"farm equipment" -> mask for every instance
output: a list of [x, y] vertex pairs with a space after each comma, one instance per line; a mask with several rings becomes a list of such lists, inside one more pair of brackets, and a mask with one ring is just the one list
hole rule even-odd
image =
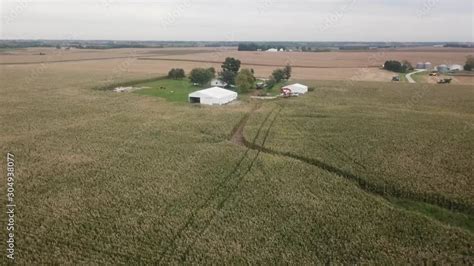
[[451, 83], [452, 79], [453, 78], [447, 78], [443, 79], [439, 79], [438, 81], [438, 84], [447, 84]]
[[400, 77], [398, 76], [394, 76], [393, 78], [392, 76], [392, 81], [398, 81], [396, 82], [400, 81]]

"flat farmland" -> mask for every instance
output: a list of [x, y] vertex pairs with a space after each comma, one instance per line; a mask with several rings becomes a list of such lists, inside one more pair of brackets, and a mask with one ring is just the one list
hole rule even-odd
[[[0, 53], [0, 64], [6, 65], [23, 64], [39, 64], [43, 62], [49, 62], [48, 67], [55, 68], [62, 64], [68, 64], [67, 68], [90, 68], [100, 70], [106, 68], [114, 69], [121, 72], [126, 71], [138, 73], [153, 73], [166, 74], [170, 68], [184, 68], [187, 72], [196, 67], [214, 67], [218, 69], [226, 57], [235, 57], [242, 61], [243, 67], [254, 68], [257, 77], [267, 78], [275, 68], [289, 64], [293, 65], [293, 76], [298, 79], [327, 80], [385, 81], [389, 82], [396, 73], [381, 70], [380, 66], [387, 60], [391, 59], [400, 60], [407, 60], [413, 63], [431, 61], [434, 65], [441, 64], [463, 64], [467, 56], [474, 54], [473, 49], [435, 48], [427, 48], [367, 51], [353, 52], [327, 52], [313, 53], [291, 52], [272, 53], [264, 52], [239, 52], [234, 48], [181, 48], [129, 49], [93, 50], [83, 49], [59, 50], [48, 48], [33, 48], [14, 51], [8, 50]], [[461, 84], [473, 84], [474, 77], [454, 77], [454, 83]]]
[[319, 68], [354, 68], [379, 67], [383, 65], [386, 60], [407, 60], [415, 64], [418, 62], [430, 62], [434, 65], [445, 64], [464, 64], [468, 55], [474, 55], [474, 49], [467, 49], [461, 48], [457, 49], [449, 48], [432, 50], [432, 48], [421, 48], [409, 50], [397, 49], [382, 49], [370, 51], [345, 51], [323, 52], [244, 52], [229, 49], [221, 50], [218, 48], [211, 52], [197, 53], [188, 55], [168, 56], [159, 56], [159, 58], [168, 59], [178, 59], [187, 60], [222, 62], [227, 56], [238, 58], [246, 64], [255, 66], [264, 65], [272, 66], [290, 64], [296, 67]]
[[[170, 69], [169, 61], [126, 59], [118, 59], [38, 64], [0, 65], [0, 150], [13, 152], [16, 156], [17, 252], [17, 261], [26, 264], [271, 264], [278, 262], [300, 264], [380, 264], [409, 263], [472, 264], [474, 260], [472, 165], [473, 142], [472, 133], [474, 95], [471, 87], [458, 85], [393, 84], [384, 82], [359, 82], [300, 80], [316, 88], [306, 96], [267, 102], [242, 101], [236, 105], [204, 107], [171, 102], [161, 98], [131, 93], [116, 93], [95, 89], [111, 83], [156, 77]], [[176, 61], [188, 68], [220, 64]], [[239, 130], [251, 145], [233, 141]], [[5, 234], [0, 235], [1, 248], [6, 248]], [[5, 224], [8, 216], [1, 214], [0, 223]], [[0, 182], [0, 190], [6, 191], [6, 182]], [[2, 162], [0, 171], [7, 172]], [[6, 205], [6, 197], [0, 203]]]
[[0, 48], [0, 64], [8, 65], [9, 64], [24, 64], [48, 62], [62, 62], [85, 61], [94, 60], [98, 61], [102, 60], [134, 58], [150, 56], [183, 55], [198, 53], [209, 53], [215, 51], [211, 48], [146, 48], [102, 49], [71, 49], [39, 48], [27, 48], [25, 49], [17, 49], [15, 50], [9, 49], [2, 51]]

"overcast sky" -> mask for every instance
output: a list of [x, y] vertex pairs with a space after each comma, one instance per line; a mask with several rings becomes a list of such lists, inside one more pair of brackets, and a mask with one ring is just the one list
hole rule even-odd
[[474, 0], [295, 0], [291, 1], [275, 0], [141, 0], [10, 0], [1, 0], [1, 18], [0, 39], [103, 39], [126, 40], [197, 40], [210, 41], [214, 40], [229, 41], [402, 41], [473, 41], [474, 7]]

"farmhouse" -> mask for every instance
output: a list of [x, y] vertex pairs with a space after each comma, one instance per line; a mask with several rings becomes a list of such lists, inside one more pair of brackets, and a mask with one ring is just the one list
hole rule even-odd
[[219, 87], [223, 88], [227, 86], [227, 83], [224, 82], [218, 79], [213, 79], [210, 84], [211, 84], [212, 87]]
[[304, 94], [308, 92], [308, 86], [297, 83], [289, 85], [283, 87], [282, 90], [288, 90], [292, 93], [291, 94], [299, 95], [300, 94]]
[[233, 100], [237, 99], [238, 94], [236, 92], [221, 88], [217, 87], [213, 87], [207, 89], [196, 91], [188, 95], [189, 103], [198, 103], [208, 105], [221, 105], [226, 104], [233, 101]]

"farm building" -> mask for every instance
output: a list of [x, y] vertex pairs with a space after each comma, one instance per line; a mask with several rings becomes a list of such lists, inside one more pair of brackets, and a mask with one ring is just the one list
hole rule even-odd
[[456, 64], [451, 65], [449, 67], [449, 71], [453, 71], [451, 72], [458, 71], [462, 71], [464, 69], [463, 66]]
[[288, 90], [292, 93], [291, 94], [299, 95], [300, 94], [304, 94], [308, 92], [308, 86], [307, 86], [297, 83], [289, 85], [283, 87], [282, 90]]
[[218, 79], [213, 79], [210, 84], [211, 84], [212, 87], [219, 87], [223, 88], [227, 86], [227, 83], [224, 82]]
[[447, 65], [443, 64], [438, 66], [437, 65], [436, 70], [441, 73], [445, 73], [449, 71], [449, 69]]
[[416, 69], [428, 69], [428, 70], [432, 68], [432, 66], [431, 62], [427, 62], [423, 63], [424, 62], [419, 62], [418, 64], [417, 62]]
[[274, 48], [269, 48], [271, 49], [266, 50], [266, 52], [278, 52], [278, 49]]
[[198, 103], [208, 105], [223, 105], [233, 101], [233, 100], [237, 99], [238, 94], [236, 92], [221, 88], [217, 87], [213, 87], [207, 89], [196, 91], [188, 95], [188, 99], [190, 103]]

